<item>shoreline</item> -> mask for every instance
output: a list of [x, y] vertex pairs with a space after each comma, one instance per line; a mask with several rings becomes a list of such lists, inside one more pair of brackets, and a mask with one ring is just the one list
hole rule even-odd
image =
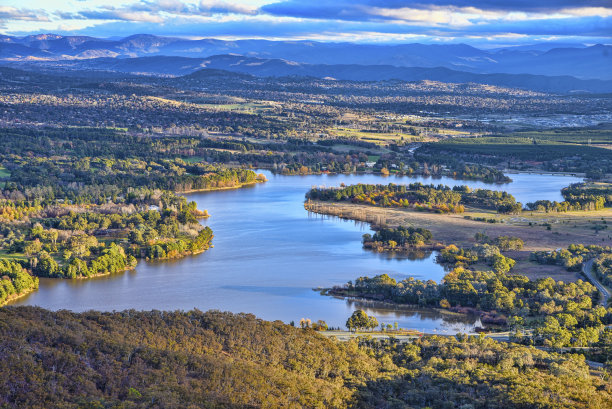
[[409, 304], [405, 304], [384, 299], [380, 300], [375, 298], [362, 295], [355, 295], [343, 294], [343, 288], [338, 288], [338, 292], [334, 292], [334, 288], [313, 289], [323, 296], [329, 296], [338, 299], [355, 301], [363, 303], [372, 308], [385, 308], [394, 311], [416, 311], [433, 312], [443, 316], [467, 319], [472, 318], [479, 320], [482, 329], [490, 329], [499, 326], [505, 326], [506, 316], [494, 311], [487, 311], [472, 307], [466, 307], [458, 305], [447, 309], [433, 306], [424, 306]]
[[[100, 278], [115, 275], [123, 274], [130, 271], [136, 271], [137, 265], [133, 267], [127, 267], [121, 271], [118, 271], [114, 273], [110, 272], [105, 272], [87, 276], [67, 277], [43, 277], [33, 276], [39, 278], [43, 278], [53, 280], [87, 280]], [[189, 256], [199, 255], [212, 247], [212, 244], [209, 248], [198, 251], [184, 253], [179, 256], [181, 257], [166, 258], [154, 260], [144, 259], [139, 259], [149, 262], [153, 262], [157, 261], [161, 262], [165, 262], [183, 259]], [[9, 297], [4, 302], [0, 303], [0, 308], [11, 304], [19, 299], [38, 291], [38, 286], [37, 288], [18, 295]]]
[[[127, 267], [121, 271], [118, 271], [114, 273], [108, 271], [87, 276], [81, 275], [73, 278], [65, 277], [42, 277], [44, 278], [64, 280], [86, 280], [99, 278], [114, 275], [122, 274], [127, 272], [136, 270], [137, 265], [133, 267]], [[191, 190], [183, 192], [174, 191], [176, 194], [191, 193], [206, 191], [210, 191], [234, 189], [238, 189], [247, 186], [256, 185], [254, 184], [267, 182], [267, 178], [263, 180], [257, 180], [252, 183], [245, 183], [235, 186], [218, 188], [202, 189]], [[177, 257], [159, 259], [160, 262], [166, 262], [172, 260], [178, 260], [190, 256], [198, 255], [213, 247], [212, 244], [206, 249], [197, 251], [187, 252]], [[15, 296], [8, 297], [4, 302], [0, 303], [0, 307], [9, 305], [17, 300], [30, 294], [38, 290], [38, 286], [37, 288]], [[211, 214], [204, 214], [201, 210], [202, 214], [198, 215], [196, 219], [208, 219]], [[153, 260], [145, 260], [149, 262]]]
[[586, 173], [574, 172], [576, 173], [564, 172], [556, 172], [552, 171], [534, 170], [533, 171], [525, 170], [503, 169], [502, 172], [512, 174], [529, 174], [533, 175], [554, 176], [568, 176], [586, 179]]
[[480, 317], [477, 313], [472, 314], [465, 312], [458, 312], [436, 307], [397, 303], [392, 301], [380, 300], [363, 296], [351, 295], [344, 295], [337, 293], [330, 293], [334, 288], [314, 288], [313, 291], [319, 292], [322, 296], [326, 296], [342, 300], [348, 300], [370, 304], [369, 306], [373, 308], [384, 308], [396, 311], [401, 311], [405, 310], [412, 311], [429, 311], [438, 313], [442, 315], [457, 317]]
[[238, 189], [248, 186], [254, 186], [260, 183], [264, 183], [268, 181], [267, 179], [265, 180], [257, 181], [250, 183], [243, 183], [235, 186], [219, 187], [215, 188], [193, 189], [188, 190], [184, 191], [176, 191], [175, 193], [180, 195], [184, 194], [188, 194], [206, 192], [210, 192], [227, 190], [231, 190]]
[[4, 301], [0, 303], [0, 307], [3, 307], [9, 305], [9, 304], [29, 295], [37, 291], [38, 291], [38, 285], [35, 289], [31, 289], [22, 293], [18, 294], [14, 294], [10, 296]]
[[419, 177], [433, 179], [440, 179], [445, 177], [456, 180], [475, 181], [495, 185], [503, 185], [514, 182], [512, 180], [506, 181], [487, 181], [481, 178], [462, 178], [454, 176], [451, 174], [426, 175], [421, 173], [413, 173], [409, 174], [396, 172], [390, 172], [387, 176], [379, 172], [369, 171], [334, 172], [328, 171], [301, 173], [286, 173], [275, 171], [271, 168], [259, 167], [259, 169], [271, 171], [270, 172], [275, 175], [288, 176], [308, 176], [313, 175], [317, 176], [322, 175], [366, 175], [364, 174], [375, 175], [385, 177], [402, 177], [415, 178]]
[[[381, 246], [382, 251], [370, 246], [366, 246], [366, 243], [363, 244], [363, 249], [371, 251], [379, 254], [386, 253], [393, 253], [408, 254], [421, 251], [424, 252], [429, 252], [438, 251], [443, 249], [447, 246], [439, 242], [435, 242], [437, 243], [426, 244], [419, 246], [399, 247]], [[375, 230], [373, 225], [371, 225], [372, 230]], [[352, 218], [347, 220], [353, 220]]]
[[78, 280], [85, 280], [89, 279], [96, 278], [113, 275], [116, 274], [122, 274], [128, 271], [135, 270], [135, 267], [128, 267], [123, 270], [115, 273], [108, 272], [100, 273], [88, 276], [78, 276], [73, 278], [63, 277], [65, 278], [59, 277], [44, 277], [47, 278], [55, 279]]
[[196, 251], [192, 251], [183, 253], [176, 257], [168, 257], [152, 259], [147, 258], [139, 259], [137, 260], [143, 260], [147, 262], [162, 262], [175, 261], [180, 260], [187, 257], [201, 254], [214, 247], [214, 245], [210, 244], [209, 248]]

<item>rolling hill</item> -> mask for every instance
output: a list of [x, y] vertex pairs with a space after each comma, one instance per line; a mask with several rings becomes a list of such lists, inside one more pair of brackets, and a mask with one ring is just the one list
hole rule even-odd
[[244, 40], [230, 41], [214, 39], [200, 39], [196, 40], [140, 34], [114, 40], [82, 36], [64, 36], [53, 34], [43, 34], [26, 37], [0, 36], [0, 59], [13, 61], [39, 59], [53, 60], [158, 56], [170, 56], [200, 58], [223, 54], [235, 54], [266, 59], [283, 59], [313, 65], [391, 65], [397, 67], [421, 67], [428, 68], [441, 67], [464, 72], [483, 73], [531, 74], [553, 76], [572, 76], [583, 79], [601, 79], [612, 80], [612, 46], [607, 45], [579, 46], [538, 44], [531, 46], [511, 47], [489, 50], [483, 50], [464, 44], [385, 44], [379, 45], [347, 43], [327, 43], [311, 41], [290, 41]]

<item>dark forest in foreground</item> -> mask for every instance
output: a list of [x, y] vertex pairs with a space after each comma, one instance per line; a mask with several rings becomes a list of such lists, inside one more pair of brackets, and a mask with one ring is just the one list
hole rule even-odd
[[610, 408], [612, 383], [590, 373], [582, 357], [570, 354], [562, 355], [513, 344], [499, 343], [483, 337], [424, 337], [411, 344], [362, 340], [342, 343], [319, 336], [315, 331], [298, 329], [281, 323], [258, 320], [253, 315], [216, 312], [144, 312], [128, 311], [113, 313], [89, 312], [78, 314], [65, 311], [54, 312], [30, 307], [0, 309], [0, 367], [5, 380], [0, 387], [0, 406], [8, 408], [26, 407], [31, 408], [221, 408], [256, 407], [459, 408]]

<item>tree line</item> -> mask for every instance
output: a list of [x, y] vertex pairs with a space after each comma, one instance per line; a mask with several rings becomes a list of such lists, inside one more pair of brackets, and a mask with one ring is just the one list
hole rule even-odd
[[512, 274], [502, 271], [474, 271], [458, 266], [446, 275], [441, 283], [418, 280], [410, 277], [399, 282], [385, 274], [370, 277], [361, 277], [343, 286], [330, 289], [327, 293], [333, 295], [368, 298], [403, 304], [443, 308], [459, 311], [485, 312], [481, 317], [483, 323], [498, 325], [515, 330], [520, 334], [521, 329], [529, 328], [534, 329], [534, 337], [518, 337], [523, 342], [555, 347], [597, 345], [606, 330], [605, 324], [612, 323], [612, 309], [594, 305], [598, 295], [596, 288], [589, 283], [579, 280], [574, 283], [566, 283], [549, 278], [532, 280], [522, 275]]
[[467, 205], [489, 209], [495, 209], [500, 213], [520, 213], [522, 205], [516, 202], [515, 198], [506, 192], [483, 189], [472, 189], [466, 186], [458, 186], [451, 188], [444, 185], [424, 185], [420, 183], [405, 184], [399, 185], [391, 183], [387, 185], [377, 185], [359, 184], [336, 188], [312, 188], [306, 195], [307, 199], [327, 201], [348, 201], [383, 207], [406, 207], [439, 213], [447, 213], [451, 212], [462, 213]]

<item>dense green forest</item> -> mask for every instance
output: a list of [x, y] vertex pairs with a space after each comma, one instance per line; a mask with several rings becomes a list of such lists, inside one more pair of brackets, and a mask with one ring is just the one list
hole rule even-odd
[[[211, 189], [255, 182], [250, 173], [225, 174], [215, 175], [219, 164], [232, 165], [235, 172], [241, 171], [234, 166], [266, 168], [274, 172], [291, 175], [295, 174], [363, 172], [380, 172], [388, 168], [395, 174], [438, 176], [445, 175], [460, 178], [502, 182], [511, 181], [503, 173], [493, 168], [475, 164], [469, 165], [457, 160], [413, 160], [405, 153], [388, 150], [381, 154], [381, 148], [373, 143], [355, 140], [329, 139], [313, 141], [307, 139], [289, 138], [281, 140], [253, 140], [242, 137], [209, 138], [198, 136], [156, 136], [145, 133], [130, 133], [120, 129], [72, 128], [50, 128], [36, 129], [21, 127], [0, 129], [0, 141], [6, 144], [6, 152], [21, 155], [25, 152], [32, 152], [41, 157], [52, 155], [58, 159], [74, 157], [81, 159], [76, 170], [68, 160], [42, 161], [30, 172], [19, 172], [19, 163], [7, 162], [14, 172], [14, 181], [32, 183], [41, 172], [50, 172], [51, 176], [67, 171], [72, 173], [93, 170], [81, 176], [98, 183], [146, 185], [150, 187], [180, 191]], [[370, 155], [375, 155], [379, 158], [371, 168], [365, 167]], [[90, 160], [98, 155], [105, 156], [106, 160]], [[343, 147], [342, 152], [335, 151], [335, 145]], [[216, 166], [205, 165], [200, 162]]]
[[595, 259], [594, 266], [594, 270], [600, 280], [607, 286], [612, 286], [612, 249], [606, 253], [602, 253]]
[[6, 378], [0, 385], [0, 406], [8, 408], [215, 408], [278, 407], [314, 408], [369, 408], [376, 407], [453, 408], [481, 407], [496, 408], [608, 408], [612, 403], [610, 381], [591, 374], [582, 356], [569, 354], [562, 355], [516, 344], [499, 343], [483, 337], [425, 337], [406, 344], [393, 341], [354, 340], [346, 343], [324, 338], [311, 329], [300, 329], [280, 323], [258, 320], [253, 315], [216, 312], [144, 312], [128, 311], [111, 313], [89, 312], [78, 314], [66, 311], [52, 312], [30, 307], [0, 309], [0, 367]]
[[472, 138], [454, 138], [434, 143], [430, 143], [418, 150], [424, 158], [447, 155], [470, 162], [474, 162], [491, 165], [505, 164], [508, 168], [525, 169], [537, 167], [550, 171], [575, 172], [583, 172], [592, 178], [602, 178], [606, 174], [612, 173], [612, 156], [606, 146], [612, 139], [612, 130], [591, 130], [559, 129], [554, 130], [522, 132], [495, 136]]
[[495, 209], [500, 213], [516, 213], [521, 211], [522, 205], [516, 202], [515, 198], [506, 192], [483, 189], [472, 189], [466, 186], [458, 186], [451, 188], [444, 185], [424, 185], [419, 182], [405, 185], [398, 185], [391, 183], [387, 185], [372, 185], [360, 184], [337, 188], [312, 188], [306, 195], [307, 199], [327, 201], [346, 201], [384, 207], [398, 207], [411, 208], [421, 211], [428, 211], [438, 213], [463, 213], [466, 205], [488, 209]]
[[[306, 195], [307, 199], [330, 201], [350, 201], [354, 203], [385, 207], [397, 207], [437, 213], [463, 213], [466, 205], [484, 209], [495, 209], [498, 213], [509, 214], [516, 214], [522, 212], [522, 204], [516, 201], [514, 197], [506, 192], [483, 189], [472, 189], [466, 186], [456, 186], [452, 188], [442, 185], [424, 185], [418, 182], [406, 185], [398, 185], [391, 183], [387, 185], [368, 185], [360, 184], [337, 188], [313, 188]], [[612, 206], [612, 187], [608, 184], [601, 184], [597, 185], [582, 183], [577, 183], [563, 189], [562, 194], [565, 200], [561, 202], [542, 200], [526, 204], [526, 209], [533, 211], [548, 212], [586, 211], [597, 210]]]
[[459, 248], [452, 244], [447, 246], [441, 250], [437, 257], [437, 261], [445, 265], [455, 267], [461, 267], [476, 263], [480, 261], [485, 263], [493, 269], [497, 273], [507, 273], [516, 265], [514, 260], [501, 254], [501, 250], [499, 246], [486, 243], [479, 243], [469, 249]]
[[38, 288], [38, 277], [81, 278], [120, 272], [134, 267], [139, 259], [170, 259], [198, 253], [209, 248], [213, 237], [212, 230], [199, 224], [198, 218], [209, 217], [206, 211], [198, 210], [196, 204], [175, 193], [193, 190], [209, 190], [240, 186], [264, 181], [263, 177], [248, 169], [223, 167], [187, 162], [180, 158], [179, 151], [198, 142], [192, 139], [160, 139], [144, 136], [133, 136], [119, 130], [80, 128], [45, 128], [39, 129], [20, 128], [0, 130], [0, 256], [4, 279], [0, 299], [1, 303]]
[[400, 226], [396, 228], [387, 228], [385, 227], [377, 229], [374, 235], [366, 234], [362, 235], [362, 240], [364, 248], [372, 249], [376, 251], [384, 251], [409, 250], [417, 248], [438, 246], [439, 244], [433, 242], [433, 236], [430, 230], [422, 228], [416, 228]]
[[[334, 287], [326, 292], [330, 295], [360, 297], [403, 304], [444, 308], [460, 312], [480, 312], [483, 324], [500, 325], [517, 331], [517, 341], [555, 347], [574, 346], [582, 347], [599, 344], [608, 339], [610, 330], [604, 325], [612, 323], [612, 308], [608, 309], [595, 305], [597, 294], [595, 287], [587, 282], [565, 283], [551, 278], [532, 280], [522, 275], [512, 274], [502, 271], [474, 271], [459, 267], [445, 275], [441, 283], [418, 280], [411, 277], [399, 282], [385, 274], [372, 277], [362, 277], [341, 287]], [[521, 329], [534, 329], [532, 336], [521, 335]]]
[[0, 259], [0, 273], [2, 277], [0, 281], [0, 305], [4, 304], [8, 301], [21, 295], [26, 294], [38, 288], [39, 281], [37, 277], [33, 277], [20, 263], [4, 259]]
[[234, 187], [257, 182], [262, 178], [249, 169], [228, 168], [188, 162], [178, 158], [178, 151], [189, 148], [196, 141], [188, 139], [184, 140], [173, 138], [163, 139], [131, 136], [119, 131], [76, 128], [74, 129], [14, 130], [10, 129], [0, 130], [0, 159], [9, 176], [5, 177], [3, 197], [11, 199], [43, 200], [62, 199], [77, 203], [98, 203], [129, 193], [130, 189], [144, 188], [168, 190], [178, 192]]
[[576, 183], [562, 189], [561, 193], [565, 200], [560, 202], [545, 200], [538, 200], [535, 202], [526, 204], [526, 208], [533, 211], [556, 212], [561, 212], [581, 210], [585, 210], [589, 211], [596, 210], [601, 210], [607, 207], [612, 207], [612, 185], [601, 183]]

